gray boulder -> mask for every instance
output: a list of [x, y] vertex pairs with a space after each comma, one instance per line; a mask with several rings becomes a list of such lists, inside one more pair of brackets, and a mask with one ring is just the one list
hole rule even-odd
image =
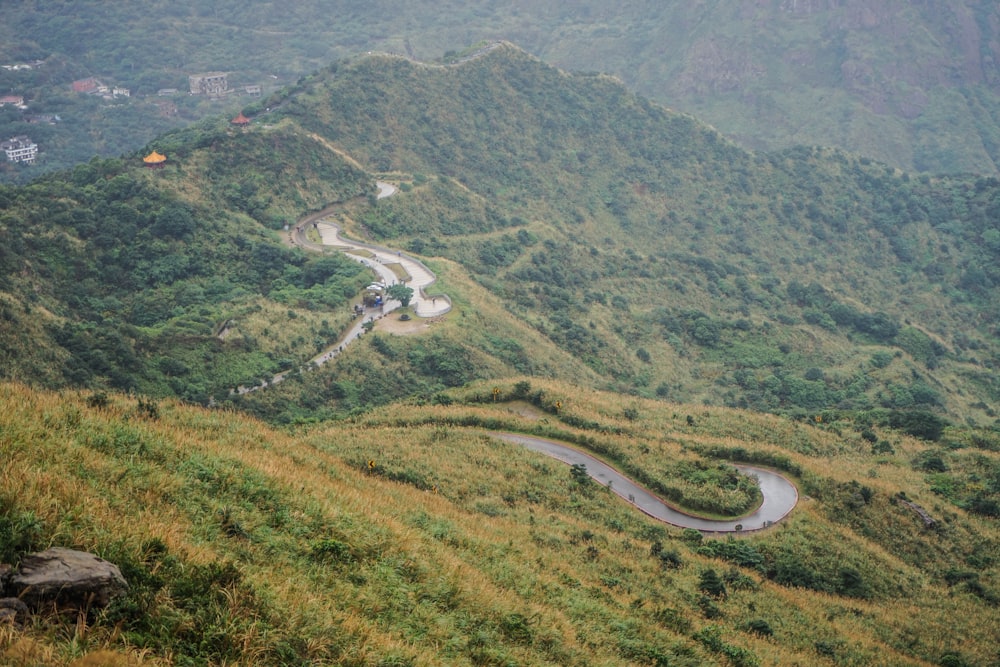
[[29, 610], [26, 604], [18, 598], [0, 598], [0, 625], [6, 624], [21, 625], [25, 624], [28, 620]]
[[45, 551], [24, 557], [17, 572], [10, 577], [9, 586], [13, 593], [30, 606], [37, 606], [54, 603], [60, 605], [83, 606], [106, 606], [112, 599], [123, 594], [128, 589], [128, 585], [117, 566], [90, 553], [59, 547], [54, 547]]

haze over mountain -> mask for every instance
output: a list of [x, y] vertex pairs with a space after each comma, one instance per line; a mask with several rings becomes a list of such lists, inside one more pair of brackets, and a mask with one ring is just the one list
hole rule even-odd
[[[0, 561], [12, 563], [50, 544], [83, 548], [121, 565], [130, 591], [109, 606], [70, 616], [35, 612], [28, 624], [0, 626], [0, 659], [16, 664], [343, 664], [347, 665], [514, 664], [644, 665], [887, 664], [987, 665], [995, 662], [1000, 582], [1000, 438], [997, 434], [1000, 180], [987, 176], [919, 177], [840, 150], [811, 148], [751, 153], [699, 121], [635, 94], [612, 76], [562, 72], [510, 43], [498, 41], [453, 54], [445, 66], [377, 53], [337, 62], [251, 105], [246, 129], [221, 115], [163, 135], [125, 158], [97, 159], [0, 192]], [[320, 210], [352, 237], [422, 258], [453, 309], [428, 321], [393, 313], [319, 369], [307, 362], [340, 341], [372, 273], [342, 252], [305, 250], [286, 229]], [[715, 539], [655, 522], [586, 474], [496, 437], [498, 430], [534, 434], [590, 451], [686, 511], [739, 521], [761, 496], [734, 462], [777, 468], [798, 486], [799, 503], [778, 526], [739, 526], [737, 539]], [[281, 373], [285, 381], [244, 395], [233, 391]], [[147, 168], [141, 159], [153, 150], [168, 156], [162, 168]], [[375, 180], [395, 183], [398, 193], [378, 200]]]
[[[252, 101], [206, 104], [199, 96], [187, 96], [189, 74], [220, 70], [229, 72], [233, 91], [251, 83], [273, 89], [338, 59], [374, 50], [391, 52], [426, 61], [439, 59], [480, 40], [506, 39], [562, 69], [613, 73], [631, 88], [667, 106], [694, 114], [749, 148], [772, 149], [801, 144], [839, 147], [908, 170], [994, 174], [1000, 153], [1000, 10], [989, 0], [906, 2], [899, 0], [747, 0], [726, 3], [581, 1], [570, 4], [555, 2], [371, 3], [306, 1], [294, 3], [178, 0], [112, 4], [90, 0], [50, 3], [15, 0], [0, 7], [0, 23], [8, 27], [0, 59], [11, 64], [41, 59], [46, 64], [31, 71], [0, 70], [0, 90], [24, 95], [33, 114], [62, 114], [63, 124], [28, 127], [19, 114], [6, 109], [0, 116], [0, 130], [13, 136], [31, 129], [44, 151], [38, 169], [84, 161], [92, 154], [114, 155], [141, 145], [167, 127]], [[105, 104], [70, 94], [71, 81], [91, 76], [132, 89], [134, 99]], [[157, 98], [162, 89], [180, 90], [178, 98]], [[26, 178], [9, 170], [5, 178]]]
[[[97, 163], [6, 193], [6, 274], [12, 301], [24, 303], [26, 294], [45, 295], [51, 333], [12, 349], [7, 373], [86, 382], [109, 373], [104, 357], [75, 372], [36, 362], [50, 341], [65, 349], [91, 325], [101, 337], [118, 330], [132, 368], [115, 385], [162, 393], [170, 372], [157, 357], [190, 354], [173, 336], [206, 335], [256, 303], [258, 293], [304, 311], [330, 308], [354, 290], [347, 283], [312, 296], [294, 291], [317, 289], [342, 272], [333, 258], [320, 261], [273, 245], [259, 224], [276, 229], [311, 210], [342, 199], [347, 229], [425, 256], [436, 256], [465, 303], [488, 299], [497, 311], [461, 343], [497, 360], [499, 367], [457, 364], [455, 385], [481, 374], [524, 372], [568, 378], [645, 395], [771, 410], [926, 408], [979, 424], [995, 420], [997, 271], [997, 182], [993, 179], [920, 179], [838, 152], [798, 149], [766, 156], [749, 154], [691, 118], [657, 107], [606, 76], [568, 76], [508, 44], [497, 44], [454, 66], [424, 66], [400, 57], [372, 56], [333, 66], [265, 102], [271, 108], [248, 133], [233, 132], [222, 121], [161, 138], [153, 146], [172, 157], [164, 171], [144, 172], [138, 159]], [[294, 325], [303, 331], [294, 342], [261, 331], [242, 338], [237, 374], [211, 371], [190, 357], [183, 366], [196, 375], [167, 383], [196, 400], [224, 400], [229, 389], [275, 367], [305, 361], [314, 348], [316, 320], [327, 321], [319, 344], [337, 334], [340, 319], [317, 314]], [[341, 153], [374, 172], [392, 172], [408, 191], [376, 204], [346, 199], [369, 188], [372, 176], [344, 163]], [[357, 390], [306, 387], [318, 399], [354, 406]], [[372, 387], [372, 369], [354, 368], [352, 385]], [[439, 361], [425, 361], [427, 375], [443, 380]], [[401, 352], [383, 355], [394, 365], [415, 357]], [[210, 344], [224, 356], [234, 352], [231, 342]]]

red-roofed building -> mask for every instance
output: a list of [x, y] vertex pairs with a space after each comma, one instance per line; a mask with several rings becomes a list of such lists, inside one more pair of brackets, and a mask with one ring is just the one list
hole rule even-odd
[[4, 96], [0, 96], [0, 106], [4, 106], [8, 104], [19, 107], [24, 107], [24, 101], [23, 96], [15, 95], [6, 95]]
[[236, 118], [231, 119], [231, 124], [241, 127], [246, 128], [251, 122], [251, 120], [245, 116], [241, 111]]
[[96, 93], [100, 83], [93, 77], [88, 78], [79, 80], [72, 82], [72, 91], [79, 93]]

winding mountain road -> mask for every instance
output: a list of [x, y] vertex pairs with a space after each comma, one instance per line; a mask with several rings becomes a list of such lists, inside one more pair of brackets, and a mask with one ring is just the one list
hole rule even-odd
[[787, 516], [797, 504], [798, 498], [797, 488], [788, 479], [772, 471], [745, 465], [736, 466], [741, 472], [758, 478], [763, 501], [757, 510], [747, 516], [725, 520], [713, 520], [689, 515], [667, 504], [658, 497], [604, 462], [575, 448], [551, 440], [514, 433], [492, 432], [491, 436], [549, 456], [570, 465], [584, 465], [589, 475], [604, 486], [610, 486], [612, 491], [651, 517], [678, 527], [695, 529], [704, 532], [722, 533], [749, 532], [769, 527]]
[[[414, 290], [410, 305], [415, 315], [422, 318], [436, 317], [449, 312], [453, 304], [447, 295], [428, 295], [427, 288], [436, 281], [436, 276], [420, 261], [401, 252], [375, 245], [344, 238], [338, 225], [330, 220], [330, 216], [340, 207], [336, 205], [302, 219], [290, 231], [290, 239], [293, 244], [307, 250], [324, 252], [332, 248], [361, 263], [376, 273], [383, 286], [400, 282], [397, 271], [406, 275], [405, 284]], [[306, 368], [323, 365], [340, 354], [345, 347], [364, 335], [366, 322], [372, 322], [401, 307], [399, 300], [387, 300], [382, 306], [366, 309], [337, 341], [312, 358], [305, 364]], [[257, 385], [236, 387], [234, 393], [241, 395], [283, 382], [290, 371], [284, 371]], [[389, 183], [377, 181], [377, 200], [397, 194], [399, 188]], [[308, 240], [307, 230], [311, 226], [320, 234], [320, 244]]]
[[[606, 463], [573, 447], [550, 440], [520, 434], [494, 432], [493, 437], [546, 455], [570, 465], [583, 465], [591, 477], [649, 516], [672, 525], [712, 533], [748, 532], [767, 528], [787, 516], [798, 503], [797, 488], [783, 476], [772, 471], [744, 465], [735, 466], [743, 473], [758, 478], [763, 503], [752, 513], [736, 519], [715, 520], [689, 515], [671, 506]], [[433, 273], [418, 260], [386, 248], [345, 238], [341, 234], [341, 228], [331, 220], [332, 208], [301, 220], [291, 232], [292, 242], [306, 249], [322, 251], [332, 247], [344, 252], [374, 271], [386, 286], [399, 282], [399, 274], [406, 274], [406, 284], [415, 290], [411, 301], [415, 314], [424, 318], [444, 314], [451, 309], [450, 299], [443, 295], [428, 296], [425, 289], [436, 280]], [[399, 301], [389, 301], [379, 309], [368, 309], [335, 344], [309, 361], [318, 366], [337, 356], [345, 346], [362, 335], [365, 323], [401, 307]], [[377, 181], [377, 198], [381, 199], [397, 193], [395, 186]], [[285, 376], [283, 372], [261, 385], [236, 389], [241, 394], [281, 382]], [[320, 234], [320, 244], [309, 241], [306, 231], [310, 225]]]

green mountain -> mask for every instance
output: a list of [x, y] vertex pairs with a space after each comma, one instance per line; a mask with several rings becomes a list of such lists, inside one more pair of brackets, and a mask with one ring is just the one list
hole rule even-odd
[[[36, 613], [27, 625], [0, 627], [0, 664], [530, 665], [995, 664], [1000, 490], [996, 365], [1000, 181], [984, 177], [920, 177], [838, 151], [809, 148], [752, 154], [702, 123], [637, 96], [612, 77], [563, 73], [505, 42], [458, 54], [447, 67], [379, 54], [336, 63], [255, 105], [245, 130], [220, 117], [163, 135], [125, 159], [99, 159], [0, 192], [0, 563], [52, 545], [86, 549], [122, 566], [130, 591], [108, 607], [70, 615]], [[759, 497], [734, 462], [775, 467], [797, 484], [800, 501], [787, 519], [767, 530], [719, 540], [660, 524], [574, 469], [494, 437], [497, 431], [528, 433], [590, 451], [690, 512], [741, 518]], [[338, 343], [371, 272], [336, 249], [317, 253], [284, 228], [318, 215], [331, 217], [353, 238], [419, 256], [438, 278], [432, 289], [451, 298], [451, 312], [428, 320], [391, 314], [324, 366], [307, 368], [314, 355]], [[285, 381], [244, 395], [232, 392], [281, 373]], [[398, 193], [379, 200], [376, 181], [394, 182]], [[168, 158], [159, 169], [141, 159], [154, 149]]]
[[[366, 278], [348, 260], [304, 254], [265, 232], [338, 200], [348, 230], [426, 257], [460, 305], [452, 324], [427, 338], [381, 341], [349, 360], [287, 388], [239, 400], [266, 415], [300, 420], [320, 405], [335, 413], [498, 375], [541, 374], [645, 396], [807, 414], [823, 410], [925, 410], [975, 425], [992, 423], [996, 400], [997, 230], [997, 180], [918, 177], [836, 152], [798, 148], [775, 154], [749, 154], [698, 122], [637, 97], [608, 76], [568, 75], [507, 44], [496, 44], [453, 66], [426, 66], [401, 58], [374, 56], [336, 65], [261, 104], [263, 113], [248, 133], [229, 129], [226, 120], [165, 136], [152, 145], [171, 157], [165, 170], [145, 170], [138, 159], [99, 161], [4, 192], [7, 375], [48, 383], [96, 383], [207, 402], [227, 400], [231, 388], [303, 363], [344, 329], [347, 301]], [[375, 172], [393, 172], [405, 191], [387, 200], [367, 199]], [[219, 333], [232, 318], [243, 322], [240, 338], [220, 340]], [[396, 373], [417, 373], [424, 381], [400, 385]], [[103, 349], [94, 359], [81, 349]]]
[[767, 155], [749, 154], [691, 118], [651, 104], [607, 77], [565, 74], [512, 47], [504, 45], [454, 67], [427, 67], [399, 58], [375, 57], [332, 68], [274, 104], [282, 115], [339, 144], [366, 165], [440, 177], [362, 213], [364, 229], [385, 242], [458, 262], [517, 317], [587, 364], [613, 388], [692, 401], [775, 409], [943, 407], [957, 417], [991, 417], [997, 391], [989, 369], [995, 356], [995, 252], [996, 181], [916, 178], [884, 166], [830, 151], [798, 149]]
[[[572, 71], [610, 72], [645, 96], [703, 119], [747, 147], [766, 150], [801, 145], [836, 146], [910, 171], [996, 173], [1000, 150], [1000, 98], [996, 92], [1000, 74], [1000, 15], [995, 3], [984, 0], [915, 3], [860, 0], [829, 2], [774, 0], [752, 3], [629, 2], [513, 3], [470, 2], [450, 5], [420, 1], [398, 5], [307, 0], [294, 4], [220, 0], [209, 5], [191, 0], [109, 3], [84, 0], [50, 3], [13, 0], [0, 6], [0, 24], [7, 26], [0, 64], [43, 63], [32, 70], [0, 70], [0, 90], [25, 96], [31, 115], [58, 114], [64, 121], [53, 126], [24, 123], [20, 111], [0, 110], [0, 134], [36, 133], [43, 152], [37, 170], [84, 162], [93, 154], [116, 155], [144, 144], [166, 128], [254, 101], [243, 97], [213, 102], [187, 94], [189, 75], [209, 71], [227, 71], [234, 97], [249, 84], [272, 90], [339, 59], [370, 51], [384, 51], [426, 61], [450, 58], [458, 48], [482, 40], [507, 39], [556, 66]], [[70, 93], [70, 82], [87, 77], [131, 89], [133, 98], [105, 101]], [[8, 169], [4, 179], [28, 179], [30, 175]], [[158, 97], [162, 89], [179, 89], [179, 96]]]

